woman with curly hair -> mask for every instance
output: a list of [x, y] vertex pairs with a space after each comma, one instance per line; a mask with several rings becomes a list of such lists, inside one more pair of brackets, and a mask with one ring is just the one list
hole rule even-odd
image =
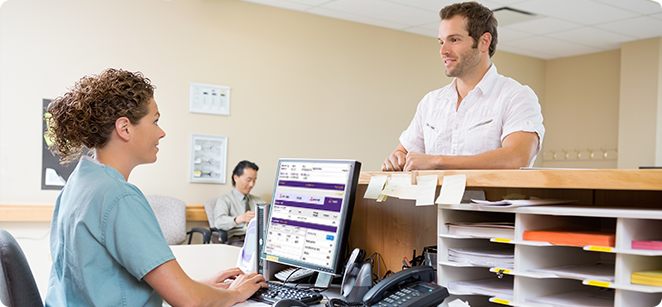
[[[49, 128], [47, 135], [53, 143], [50, 149], [61, 156], [61, 163], [70, 162], [80, 158], [83, 148], [90, 149], [94, 157], [83, 156], [57, 199], [51, 225], [51, 253], [53, 262], [46, 299], [46, 306], [161, 306], [164, 300], [174, 306], [229, 306], [245, 300], [261, 287], [266, 285], [262, 276], [254, 273], [246, 275], [237, 268], [221, 272], [201, 282], [193, 281], [184, 273], [166, 242], [152, 209], [141, 191], [127, 181], [131, 172], [137, 165], [156, 162], [159, 141], [166, 134], [158, 125], [160, 114], [153, 96], [155, 87], [140, 73], [114, 69], [108, 69], [97, 75], [82, 77], [72, 89], [52, 102], [47, 109]], [[224, 283], [227, 278], [234, 279], [232, 283]]]

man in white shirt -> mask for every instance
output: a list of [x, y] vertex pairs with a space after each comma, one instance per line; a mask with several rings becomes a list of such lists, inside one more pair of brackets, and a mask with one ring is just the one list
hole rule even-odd
[[382, 166], [382, 171], [407, 171], [425, 169], [493, 169], [516, 168], [531, 166], [541, 147], [545, 130], [538, 98], [530, 88], [499, 74], [490, 60], [496, 50], [497, 38], [497, 22], [491, 10], [476, 2], [465, 2], [446, 6], [440, 11], [439, 42], [441, 46], [440, 53], [448, 77], [456, 77], [451, 84], [427, 94], [419, 103], [416, 114], [409, 127], [401, 134], [399, 146], [387, 157]]

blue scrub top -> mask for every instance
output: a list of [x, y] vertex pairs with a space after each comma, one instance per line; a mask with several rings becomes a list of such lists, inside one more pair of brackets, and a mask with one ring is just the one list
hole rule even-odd
[[46, 300], [46, 306], [162, 306], [163, 299], [142, 278], [156, 267], [175, 258], [163, 235], [157, 220], [147, 200], [139, 189], [126, 181], [118, 171], [87, 157], [82, 158], [57, 199], [51, 225], [50, 249], [53, 261]]

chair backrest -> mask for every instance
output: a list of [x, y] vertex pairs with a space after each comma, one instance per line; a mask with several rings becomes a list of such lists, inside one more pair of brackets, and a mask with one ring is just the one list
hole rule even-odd
[[43, 303], [31, 270], [24, 254], [18, 243], [10, 233], [4, 230], [0, 229], [0, 302], [8, 307], [39, 306], [43, 307]]
[[186, 240], [186, 203], [183, 201], [172, 197], [159, 195], [145, 195], [156, 216], [158, 222], [164, 235], [166, 240], [169, 245], [178, 245], [182, 243]]
[[205, 201], [203, 205], [207, 216], [210, 227], [211, 228], [215, 228], [214, 215], [214, 210], [217, 200], [222, 196], [218, 196], [209, 199]]

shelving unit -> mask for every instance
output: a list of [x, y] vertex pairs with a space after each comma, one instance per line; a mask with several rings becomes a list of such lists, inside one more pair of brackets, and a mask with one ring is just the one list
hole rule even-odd
[[[372, 175], [389, 175], [393, 172], [361, 172], [349, 239], [350, 246], [365, 249], [367, 253], [379, 252], [383, 257], [382, 275], [386, 269], [396, 271], [401, 270], [403, 256], [410, 257], [415, 249], [420, 254], [425, 246], [438, 245], [438, 282], [446, 287], [449, 282], [482, 278], [496, 278], [495, 268], [448, 264], [445, 254], [449, 245], [490, 244], [510, 244], [514, 246], [515, 268], [509, 272], [501, 272], [513, 276], [513, 299], [508, 301], [488, 296], [456, 293], [441, 305], [445, 306], [456, 297], [469, 301], [472, 307], [493, 306], [541, 306], [525, 300], [563, 291], [601, 289], [613, 292], [613, 307], [656, 306], [662, 299], [662, 292], [659, 287], [649, 287], [629, 284], [630, 275], [633, 271], [662, 267], [662, 253], [655, 251], [631, 250], [631, 240], [651, 240], [662, 234], [662, 170], [607, 170], [542, 169], [538, 170], [479, 170], [419, 171], [418, 176], [439, 175], [437, 196], [445, 175], [466, 175], [466, 190], [483, 190], [488, 200], [502, 200], [503, 196], [515, 193], [541, 198], [570, 199], [578, 202], [562, 206], [506, 208], [478, 208], [466, 205], [450, 206], [416, 206], [414, 201], [389, 197], [385, 202], [362, 198]], [[558, 247], [545, 242], [522, 241], [522, 232], [528, 229], [539, 229], [536, 221], [550, 225], [560, 223], [564, 218], [592, 220], [599, 229], [612, 230], [616, 233], [616, 247], [608, 249], [601, 247]], [[613, 261], [615, 281], [606, 287], [602, 284], [581, 279], [561, 278], [552, 275], [528, 271], [546, 265], [562, 265], [568, 258], [573, 259], [579, 255], [590, 260]], [[446, 235], [445, 222], [481, 221], [486, 218], [496, 221], [504, 220], [516, 223], [514, 240], [486, 239], [475, 239], [454, 235]]]
[[[479, 177], [478, 173], [468, 174], [467, 189], [480, 189], [486, 192], [488, 200], [499, 200], [502, 196], [513, 193], [544, 198], [573, 199], [578, 203], [555, 206], [536, 206], [513, 208], [488, 208], [462, 204], [454, 206], [439, 205], [437, 215], [438, 283], [447, 287], [451, 284], [488, 278], [498, 281], [500, 275], [512, 275], [512, 297], [507, 296], [474, 294], [483, 291], [450, 291], [451, 295], [442, 306], [459, 297], [474, 306], [546, 306], [531, 301], [537, 298], [560, 294], [575, 302], [579, 299], [570, 298], [572, 293], [579, 292], [584, 295], [594, 293], [608, 298], [608, 306], [620, 307], [641, 306], [656, 306], [662, 299], [662, 287], [630, 284], [631, 272], [662, 269], [662, 251], [639, 250], [631, 248], [631, 241], [662, 239], [662, 171], [628, 170], [582, 171], [570, 170], [570, 177], [581, 178], [581, 183], [574, 183], [564, 179], [562, 171], [555, 170], [553, 175], [557, 180], [540, 180], [541, 176], [550, 179], [550, 175], [543, 170], [519, 171], [511, 183], [506, 178], [494, 185], [480, 180], [469, 180], [472, 176]], [[572, 228], [579, 225], [592, 230], [610, 232], [616, 235], [616, 247], [592, 246], [577, 247], [553, 245], [549, 243], [522, 240], [524, 231], [563, 226]], [[448, 248], [486, 246], [492, 244], [513, 244], [515, 264], [513, 269], [477, 266], [447, 261]], [[457, 222], [489, 222], [515, 222], [515, 239], [489, 238], [478, 238], [449, 234], [446, 223]], [[613, 281], [606, 281], [595, 278], [574, 277], [570, 274], [558, 274], [534, 271], [538, 269], [599, 262], [608, 271], [613, 270]], [[625, 177], [632, 179], [627, 186], [618, 184]], [[453, 174], [463, 173], [455, 170]]]

